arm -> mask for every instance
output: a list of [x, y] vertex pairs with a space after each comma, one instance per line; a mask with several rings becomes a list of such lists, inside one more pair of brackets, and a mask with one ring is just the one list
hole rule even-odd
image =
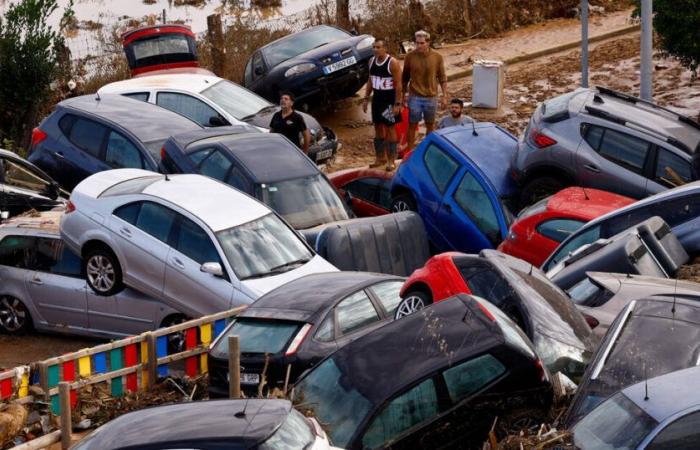
[[410, 62], [411, 56], [409, 53], [404, 60], [404, 65], [402, 75], [402, 94], [405, 96], [408, 92], [408, 87], [410, 80]]
[[303, 131], [303, 150], [305, 154], [308, 154], [309, 147], [311, 139], [310, 133], [307, 127]]
[[440, 84], [443, 95], [441, 102], [442, 104], [442, 108], [446, 108], [448, 103], [447, 79], [444, 62], [444, 60], [441, 56], [440, 61], [437, 77]]
[[393, 114], [395, 115], [399, 113], [403, 104], [403, 95], [402, 74], [401, 67], [399, 61], [395, 58], [391, 59], [390, 71], [393, 79], [395, 92], [395, 103], [392, 110]]
[[[372, 87], [371, 77], [369, 77], [367, 82], [366, 85], [365, 91], [365, 95], [362, 102], [362, 106], [363, 112], [367, 113], [367, 109], [369, 101], [369, 97], [371, 96], [373, 88]], [[369, 64], [371, 68], [372, 61], [375, 59], [374, 58], [375, 57], [371, 58]]]

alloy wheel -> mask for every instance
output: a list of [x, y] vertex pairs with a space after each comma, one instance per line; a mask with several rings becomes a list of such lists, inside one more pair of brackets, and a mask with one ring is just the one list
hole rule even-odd
[[115, 271], [111, 261], [105, 256], [97, 254], [89, 258], [86, 267], [86, 273], [91, 285], [97, 290], [101, 292], [106, 292], [113, 288], [116, 280]]
[[402, 301], [399, 305], [395, 314], [395, 319], [398, 319], [416, 312], [425, 307], [425, 304], [423, 299], [417, 296], [409, 296]]
[[8, 296], [0, 297], [0, 325], [8, 332], [13, 333], [19, 331], [24, 328], [28, 317], [28, 312], [20, 300]]
[[411, 210], [410, 206], [406, 201], [402, 200], [396, 200], [392, 206], [392, 211], [395, 212], [400, 212], [409, 211]]

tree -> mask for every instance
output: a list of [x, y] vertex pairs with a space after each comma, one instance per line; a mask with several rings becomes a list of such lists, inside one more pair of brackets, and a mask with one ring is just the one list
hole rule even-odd
[[[700, 61], [700, 0], [653, 0], [653, 8], [654, 14], [653, 23], [654, 29], [659, 39], [659, 45], [662, 50], [672, 56], [678, 58], [681, 63], [696, 75]], [[634, 13], [635, 17], [640, 15], [640, 1], [636, 0], [637, 7]]]
[[57, 0], [21, 0], [16, 3], [10, 3], [3, 17], [0, 17], [0, 140], [10, 140], [24, 148], [28, 147], [32, 128], [36, 122], [39, 109], [51, 97], [51, 85], [58, 77], [67, 64], [67, 49], [61, 32], [63, 27], [73, 15], [72, 0], [64, 11], [59, 29], [55, 31], [49, 24], [49, 17], [58, 9]]

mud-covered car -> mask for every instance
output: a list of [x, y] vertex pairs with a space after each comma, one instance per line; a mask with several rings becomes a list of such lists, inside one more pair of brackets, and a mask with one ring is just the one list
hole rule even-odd
[[260, 48], [249, 59], [244, 70], [244, 86], [272, 102], [278, 102], [280, 93], [286, 91], [292, 92], [296, 96], [295, 104], [299, 107], [326, 99], [340, 99], [352, 96], [366, 83], [369, 76], [368, 63], [373, 54], [372, 49], [373, 37], [369, 35], [355, 36], [337, 27], [325, 25], [319, 25], [281, 38]]

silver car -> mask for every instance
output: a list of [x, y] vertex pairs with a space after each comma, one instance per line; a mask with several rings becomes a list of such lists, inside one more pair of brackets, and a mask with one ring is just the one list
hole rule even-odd
[[597, 188], [636, 198], [643, 198], [692, 180], [691, 158], [700, 142], [700, 125], [693, 120], [650, 102], [608, 89], [599, 87], [595, 89], [582, 89], [547, 100], [536, 109], [513, 157], [511, 174], [522, 187], [521, 204], [525, 206], [566, 186], [573, 185]]
[[269, 290], [306, 274], [338, 270], [317, 255], [287, 223], [263, 204], [223, 183], [201, 175], [179, 175], [165, 176], [138, 169], [118, 169], [98, 173], [81, 182], [73, 191], [66, 211], [60, 222], [61, 236], [71, 249], [82, 256], [88, 284], [99, 295], [113, 295], [126, 285], [165, 301], [188, 313], [195, 302], [200, 313], [211, 313], [250, 303]]
[[6, 333], [20, 334], [32, 329], [107, 338], [119, 338], [170, 325], [181, 320], [184, 315], [166, 304], [131, 289], [125, 289], [117, 294], [106, 297], [98, 296], [89, 288], [82, 274], [80, 257], [64, 246], [58, 232], [57, 213], [48, 212], [37, 218], [19, 217], [0, 227], [0, 330]]

